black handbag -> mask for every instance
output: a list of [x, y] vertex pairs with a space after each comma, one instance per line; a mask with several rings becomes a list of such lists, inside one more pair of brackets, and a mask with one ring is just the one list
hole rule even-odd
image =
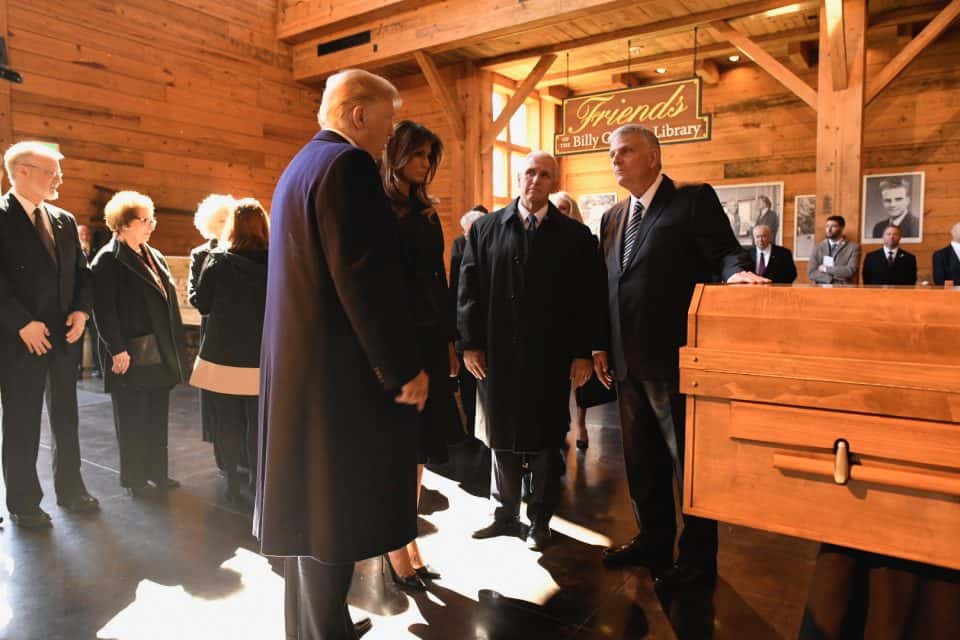
[[617, 396], [616, 385], [607, 390], [594, 373], [585, 385], [575, 390], [575, 396], [578, 407], [585, 408], [593, 407], [609, 403], [617, 400]]
[[127, 350], [131, 360], [130, 367], [155, 366], [163, 363], [157, 340], [156, 335], [152, 333], [142, 336], [140, 336], [129, 339], [127, 345]]

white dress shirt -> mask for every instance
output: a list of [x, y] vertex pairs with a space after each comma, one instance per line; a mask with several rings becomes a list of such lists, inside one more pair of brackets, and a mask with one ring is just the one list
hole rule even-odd
[[639, 198], [631, 194], [626, 224], [628, 226], [635, 210], [638, 201], [642, 204], [644, 214], [649, 208], [663, 179], [663, 174], [659, 173], [654, 181], [651, 185]]
[[[549, 201], [539, 209], [531, 214], [536, 217], [537, 223], [537, 228], [539, 228], [548, 211]], [[518, 200], [518, 211], [526, 229], [527, 219], [531, 212], [523, 205], [522, 200]]]
[[765, 268], [769, 267], [771, 254], [772, 254], [772, 244], [763, 249], [757, 248], [757, 253], [755, 257], [755, 265], [759, 266], [760, 255], [763, 254]]

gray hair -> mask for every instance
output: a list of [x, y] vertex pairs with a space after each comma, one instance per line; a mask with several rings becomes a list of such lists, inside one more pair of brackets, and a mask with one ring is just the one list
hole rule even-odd
[[760, 225], [755, 225], [753, 228], [753, 232], [755, 232], [759, 229], [766, 229], [768, 233], [772, 234], [772, 230], [768, 225], [762, 224]]
[[633, 124], [626, 124], [619, 127], [612, 132], [610, 136], [611, 140], [617, 137], [621, 137], [627, 135], [637, 135], [643, 138], [647, 143], [650, 148], [660, 151], [660, 143], [658, 138], [654, 132], [648, 128], [641, 125]]
[[460, 225], [465, 235], [472, 224], [485, 215], [481, 212], [476, 210], [470, 210], [463, 215], [460, 219]]
[[11, 182], [14, 180], [14, 170], [19, 166], [36, 157], [44, 157], [58, 162], [64, 158], [63, 154], [53, 147], [46, 143], [39, 141], [22, 141], [14, 144], [9, 147], [4, 154], [4, 166]]
[[367, 105], [379, 101], [391, 101], [395, 108], [399, 108], [401, 101], [398, 89], [385, 78], [361, 69], [348, 69], [330, 76], [326, 82], [318, 112], [318, 123], [324, 127], [341, 125], [351, 110], [357, 106]]
[[524, 159], [524, 163], [516, 172], [516, 178], [518, 182], [523, 174], [526, 163], [536, 158], [549, 158], [554, 167], [553, 178], [558, 181], [560, 171], [559, 164], [556, 158], [548, 152], [540, 150], [535, 150], [526, 155]]

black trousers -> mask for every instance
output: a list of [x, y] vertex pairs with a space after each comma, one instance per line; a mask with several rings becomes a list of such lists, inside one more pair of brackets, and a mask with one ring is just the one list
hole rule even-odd
[[532, 523], [547, 524], [555, 511], [560, 498], [563, 459], [558, 447], [530, 453], [520, 453], [508, 450], [492, 450], [491, 497], [496, 505], [494, 517], [499, 522], [514, 520], [519, 516], [521, 500], [523, 471], [523, 463], [526, 462], [531, 473], [531, 493], [528, 503], [527, 513]]
[[36, 469], [41, 430], [41, 419], [44, 400], [47, 406], [53, 440], [53, 466], [55, 491], [59, 502], [67, 502], [86, 491], [80, 472], [80, 455], [78, 431], [78, 411], [76, 385], [80, 354], [80, 342], [69, 345], [61, 340], [54, 343], [54, 348], [43, 356], [21, 353], [12, 357], [10, 362], [3, 363], [0, 372], [0, 395], [3, 410], [2, 427], [3, 431], [2, 460], [7, 508], [11, 513], [26, 513], [38, 507], [43, 496]]
[[168, 417], [170, 388], [155, 389], [131, 388], [117, 388], [112, 393], [115, 428], [118, 440], [120, 457], [120, 484], [124, 487], [141, 487], [149, 480], [159, 483], [164, 482], [168, 476]]
[[285, 627], [287, 640], [353, 640], [357, 637], [346, 603], [354, 570], [354, 564], [326, 564], [307, 556], [286, 557], [284, 566], [285, 582], [284, 594], [285, 602]]
[[258, 396], [245, 396], [219, 393], [207, 391], [207, 402], [212, 404], [212, 412], [215, 418], [214, 425], [214, 438], [220, 449], [220, 457], [229, 482], [234, 482], [240, 464], [246, 462], [250, 465], [249, 484], [251, 489], [255, 489], [258, 428]]
[[458, 379], [462, 404], [467, 421], [466, 430], [469, 436], [474, 436], [476, 431], [477, 382], [476, 378], [467, 370], [463, 360], [463, 354], [458, 352], [458, 357], [460, 361], [460, 369]]
[[[629, 489], [642, 540], [666, 567], [672, 562], [677, 525], [677, 511], [674, 489], [675, 480], [682, 488], [685, 414], [685, 397], [679, 393], [677, 380], [639, 380], [628, 374], [626, 379], [618, 383], [618, 393], [623, 445]], [[715, 570], [718, 541], [716, 521], [690, 516], [683, 516], [684, 527], [679, 542], [679, 563]]]

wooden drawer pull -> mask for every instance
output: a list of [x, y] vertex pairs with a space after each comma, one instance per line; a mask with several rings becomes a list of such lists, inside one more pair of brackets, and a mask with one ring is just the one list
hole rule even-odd
[[[960, 477], [955, 474], [899, 469], [890, 467], [859, 464], [849, 466], [849, 480], [928, 492], [960, 496]], [[835, 482], [836, 460], [832, 457], [815, 457], [811, 455], [794, 454], [781, 452], [773, 454], [773, 466], [782, 471], [808, 474], [825, 477]]]

